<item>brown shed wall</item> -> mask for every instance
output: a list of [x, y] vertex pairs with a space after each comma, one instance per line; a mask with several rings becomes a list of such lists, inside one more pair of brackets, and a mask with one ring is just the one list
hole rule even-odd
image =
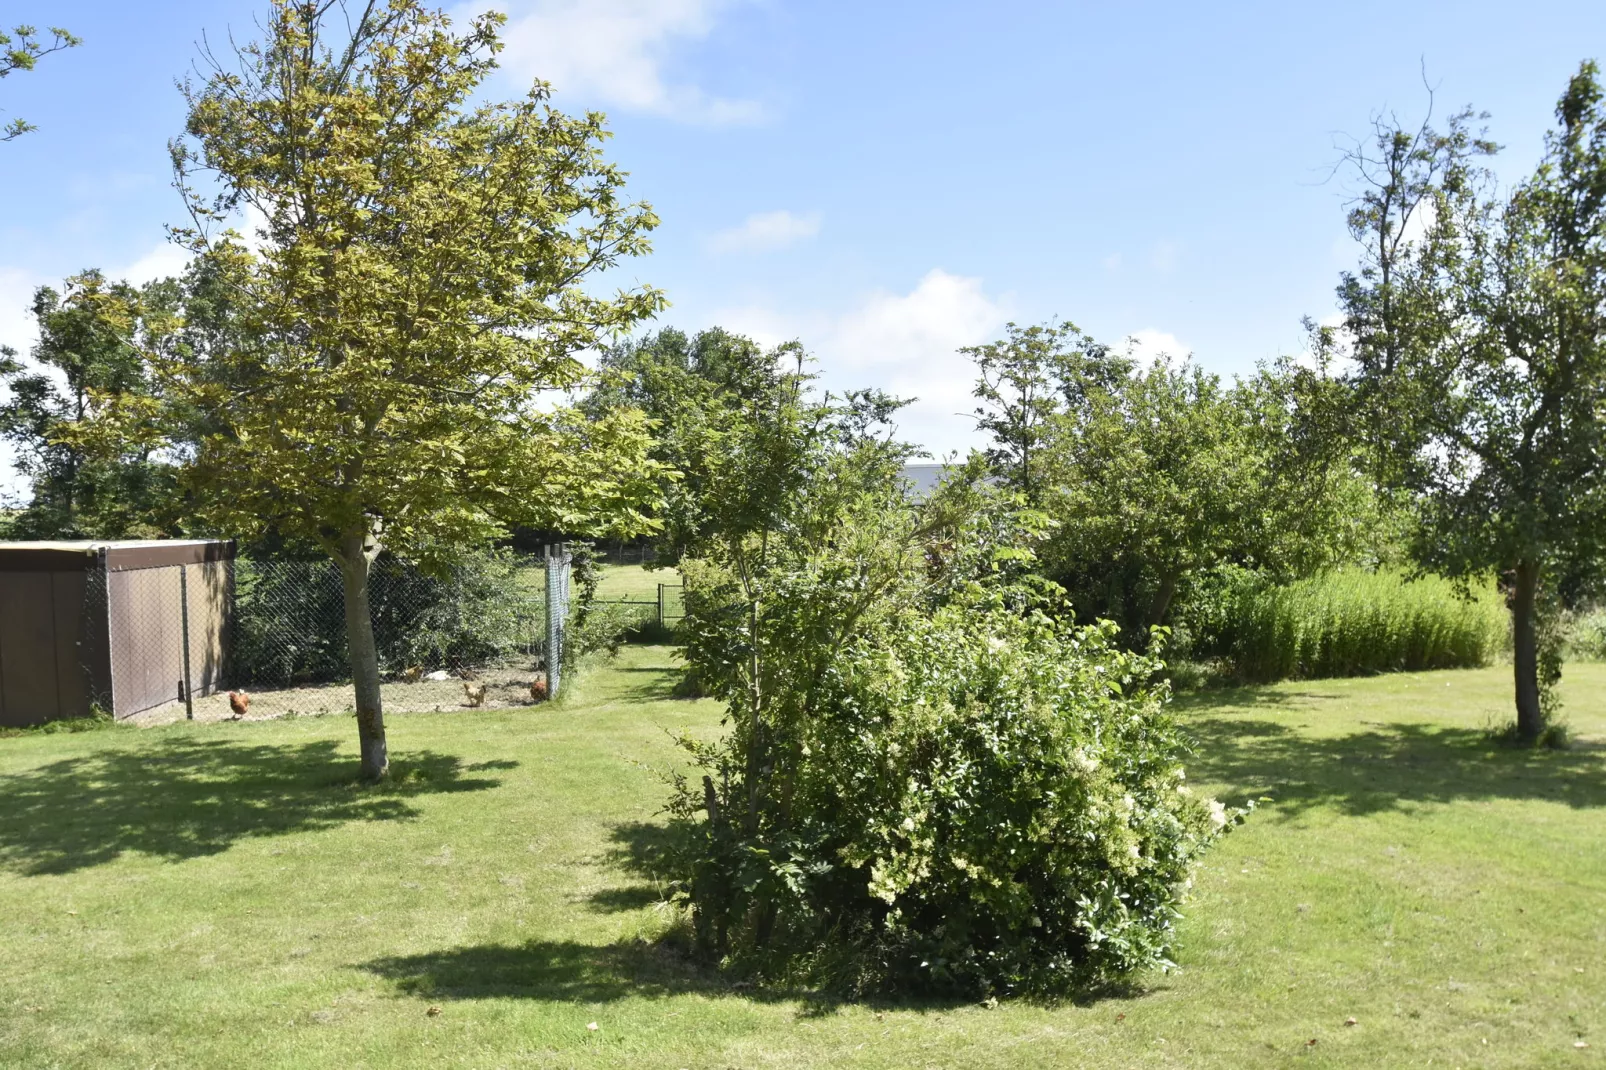
[[[232, 609], [233, 543], [114, 543], [98, 550], [93, 544], [7, 544], [0, 551], [0, 726], [22, 726], [89, 714], [97, 701], [120, 719], [183, 698], [183, 610], [189, 610], [190, 685], [195, 696], [210, 694], [222, 685]], [[181, 597], [181, 584], [187, 584], [187, 599]]]
[[86, 599], [86, 572], [76, 569], [69, 571], [0, 571], [0, 725], [27, 726], [55, 719], [88, 715], [95, 694], [104, 694], [107, 682], [104, 658], [104, 619]]

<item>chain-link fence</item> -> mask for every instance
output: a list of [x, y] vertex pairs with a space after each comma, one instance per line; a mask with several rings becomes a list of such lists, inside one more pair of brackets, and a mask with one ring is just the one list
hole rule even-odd
[[[97, 701], [119, 719], [162, 720], [190, 717], [203, 720], [339, 713], [353, 708], [342, 576], [333, 561], [238, 560], [135, 569], [101, 570], [89, 597], [100, 598], [110, 651], [108, 685]], [[570, 611], [570, 557], [560, 546], [537, 558], [496, 554], [476, 556], [439, 575], [382, 555], [371, 568], [368, 590], [384, 708], [389, 713], [533, 704], [559, 693], [565, 634]]]

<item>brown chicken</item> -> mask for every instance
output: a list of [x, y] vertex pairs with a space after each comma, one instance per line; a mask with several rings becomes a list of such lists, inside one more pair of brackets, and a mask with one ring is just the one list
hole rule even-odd
[[482, 705], [486, 696], [487, 688], [485, 683], [465, 680], [463, 684], [468, 707], [478, 707]]
[[230, 707], [233, 712], [233, 719], [238, 720], [246, 716], [252, 696], [243, 691], [228, 691], [227, 695]]
[[406, 683], [411, 684], [416, 684], [421, 678], [423, 674], [423, 666], [419, 665], [415, 665], [403, 669], [400, 675], [402, 680]]
[[530, 683], [529, 687], [532, 703], [540, 703], [548, 700], [548, 686], [545, 679], [536, 679]]

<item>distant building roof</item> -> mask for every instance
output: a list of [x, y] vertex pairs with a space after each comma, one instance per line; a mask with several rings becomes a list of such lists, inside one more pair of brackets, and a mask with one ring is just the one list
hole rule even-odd
[[922, 498], [930, 496], [936, 489], [952, 466], [935, 463], [922, 463], [920, 464], [905, 464], [902, 468], [901, 475], [908, 484], [910, 493], [913, 497]]

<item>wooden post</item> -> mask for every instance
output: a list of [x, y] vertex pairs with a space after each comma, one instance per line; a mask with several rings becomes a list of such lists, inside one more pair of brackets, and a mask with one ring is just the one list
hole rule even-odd
[[187, 564], [180, 564], [181, 622], [181, 635], [183, 666], [180, 686], [188, 720], [194, 720], [190, 664], [190, 638], [188, 604]]

